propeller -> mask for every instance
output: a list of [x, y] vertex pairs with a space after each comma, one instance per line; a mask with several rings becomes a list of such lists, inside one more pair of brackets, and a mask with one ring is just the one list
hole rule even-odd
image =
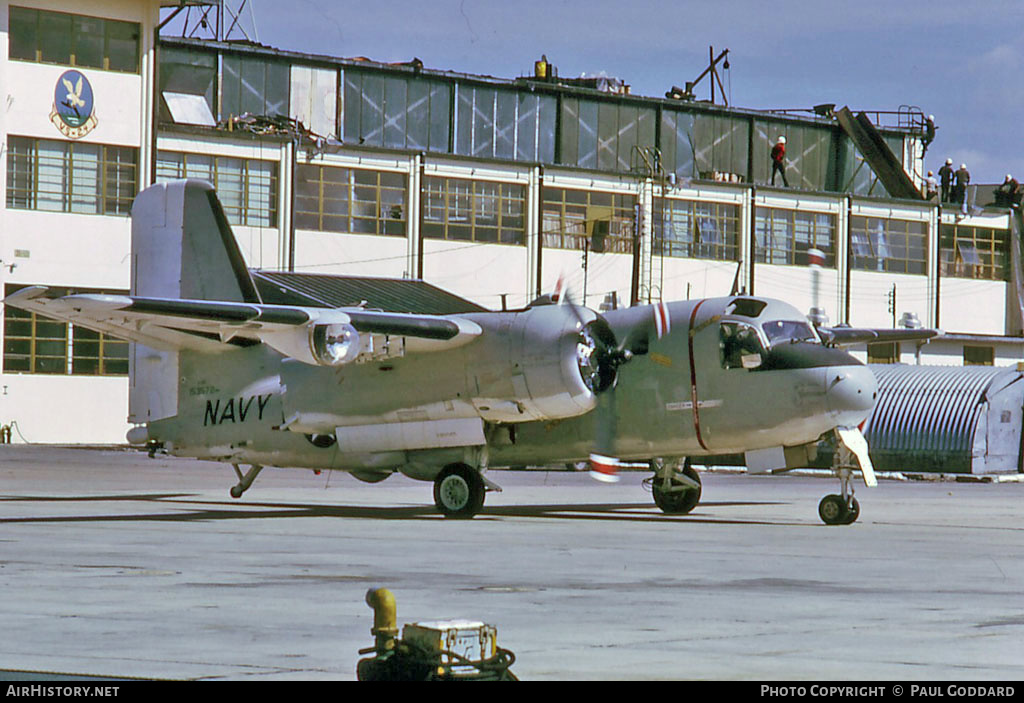
[[623, 468], [646, 467], [646, 465], [622, 461], [616, 457], [615, 447], [617, 432], [616, 388], [619, 368], [637, 356], [647, 353], [652, 325], [658, 339], [671, 330], [671, 322], [667, 307], [663, 302], [653, 306], [653, 324], [638, 325], [620, 342], [604, 317], [599, 314], [593, 319], [586, 321], [559, 278], [552, 300], [568, 305], [581, 325], [577, 347], [578, 363], [585, 382], [598, 399], [595, 411], [595, 441], [589, 458], [591, 477], [604, 482], [615, 482], [619, 480], [618, 471]]

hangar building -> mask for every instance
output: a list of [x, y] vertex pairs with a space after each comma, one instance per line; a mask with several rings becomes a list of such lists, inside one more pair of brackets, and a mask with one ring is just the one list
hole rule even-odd
[[[154, 0], [0, 0], [0, 140], [5, 177], [0, 205], [0, 282], [5, 293], [36, 284], [78, 292], [125, 292], [129, 287], [130, 207], [135, 194], [156, 181], [194, 176], [214, 183], [250, 268], [275, 271], [422, 279], [489, 308], [518, 308], [552, 287], [561, 275], [589, 307], [728, 294], [734, 288], [780, 298], [807, 310], [811, 305], [808, 248], [825, 252], [820, 298], [833, 323], [887, 327], [906, 312], [951, 334], [922, 348], [882, 346], [861, 350], [869, 361], [998, 364], [1022, 359], [1021, 285], [1019, 231], [1006, 208], [989, 208], [975, 196], [968, 216], [922, 197], [924, 115], [916, 107], [876, 113], [825, 106], [804, 111], [756, 111], [698, 101], [681, 90], [659, 97], [638, 96], [617, 79], [562, 79], [546, 60], [524, 67], [524, 77], [498, 78], [434, 69], [415, 59], [400, 64], [300, 53], [224, 38], [175, 37], [161, 24], [201, 3]], [[99, 334], [14, 310], [4, 310], [0, 424], [15, 427], [14, 441], [103, 443], [124, 441], [127, 410], [127, 345]], [[787, 137], [787, 185], [772, 184], [769, 153], [778, 136]]]

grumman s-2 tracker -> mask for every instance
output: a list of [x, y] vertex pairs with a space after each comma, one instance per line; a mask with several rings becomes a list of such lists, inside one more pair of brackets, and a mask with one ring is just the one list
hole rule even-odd
[[824, 497], [818, 511], [827, 524], [853, 523], [859, 513], [850, 478], [858, 467], [868, 485], [876, 483], [859, 425], [865, 421], [876, 397], [876, 381], [867, 367], [834, 345], [875, 337], [871, 330], [815, 329], [793, 306], [767, 298], [736, 296], [633, 307], [600, 314], [567, 301], [554, 305], [550, 295], [520, 311], [433, 315], [374, 311], [361, 306], [340, 307], [267, 304], [262, 300], [210, 184], [189, 180], [153, 185], [138, 196], [132, 210], [132, 278], [130, 295], [49, 295], [46, 287], [26, 287], [7, 297], [6, 304], [133, 341], [130, 368], [130, 442], [184, 456], [232, 463], [240, 480], [230, 493], [239, 498], [265, 466], [344, 470], [367, 482], [379, 482], [397, 471], [415, 479], [433, 481], [436, 506], [447, 517], [471, 517], [481, 510], [487, 490], [501, 490], [483, 475], [488, 466], [542, 465], [590, 460], [595, 476], [613, 480], [622, 464], [649, 466], [655, 503], [666, 513], [688, 513], [700, 500], [701, 483], [689, 460], [700, 456], [743, 453], [751, 471], [777, 471], [807, 466], [821, 440], [830, 440], [842, 493]]

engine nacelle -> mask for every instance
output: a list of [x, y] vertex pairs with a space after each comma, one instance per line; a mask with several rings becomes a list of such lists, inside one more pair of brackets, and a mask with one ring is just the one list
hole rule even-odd
[[359, 333], [351, 323], [347, 315], [339, 311], [332, 311], [322, 315], [308, 324], [288, 329], [262, 332], [260, 336], [263, 342], [277, 351], [301, 362], [315, 366], [335, 367], [350, 363], [358, 358], [362, 350], [363, 341]]
[[516, 422], [557, 419], [576, 416], [592, 410], [596, 404], [596, 396], [586, 379], [596, 343], [592, 336], [584, 333], [584, 324], [596, 319], [596, 314], [585, 308], [552, 305], [536, 307], [518, 315], [508, 329], [504, 351], [503, 378], [496, 378], [489, 384], [480, 383], [478, 375], [479, 392], [472, 395], [472, 401], [482, 418], [492, 422]]

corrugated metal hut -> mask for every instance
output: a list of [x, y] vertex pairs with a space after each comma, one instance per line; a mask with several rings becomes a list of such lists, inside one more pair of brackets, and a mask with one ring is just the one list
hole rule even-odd
[[864, 429], [873, 462], [877, 470], [980, 474], [1015, 473], [1022, 471], [1021, 456], [1022, 420], [1024, 416], [1024, 375], [1018, 368], [917, 366], [913, 365], [871, 365], [879, 384], [879, 399]]

